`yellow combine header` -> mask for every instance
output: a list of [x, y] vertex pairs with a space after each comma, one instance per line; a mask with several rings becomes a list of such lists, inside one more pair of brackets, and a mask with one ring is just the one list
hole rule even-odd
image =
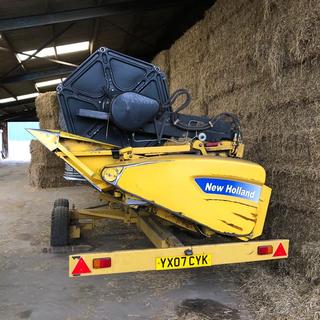
[[[205, 143], [199, 140], [194, 140], [179, 144], [166, 144], [161, 146], [120, 148], [116, 146], [64, 132], [29, 129], [30, 133], [50, 150], [76, 170], [101, 193], [106, 205], [88, 209], [69, 209], [68, 200], [58, 200], [53, 211], [51, 243], [55, 245], [67, 245], [70, 238], [79, 238], [82, 229], [93, 229], [95, 219], [108, 218], [119, 219], [128, 224], [133, 223], [140, 228], [158, 249], [137, 250], [73, 255], [69, 258], [69, 276], [82, 276], [151, 270], [161, 270], [202, 267], [214, 265], [287, 258], [289, 240], [252, 241], [246, 242], [262, 234], [271, 192], [270, 188], [265, 185], [265, 170], [259, 165], [242, 159], [244, 145], [236, 141], [223, 141], [216, 143]], [[188, 231], [200, 234], [206, 238], [210, 238], [217, 234], [238, 238], [243, 241], [223, 244], [210, 244], [186, 246], [169, 231], [169, 225], [174, 225]]]
[[[119, 219], [128, 224], [136, 224], [158, 249], [152, 249], [74, 255], [70, 256], [70, 276], [94, 275], [149, 270], [161, 270], [202, 267], [215, 265], [286, 258], [288, 254], [288, 240], [252, 241], [262, 234], [272, 190], [266, 184], [266, 174], [263, 167], [255, 163], [243, 160], [244, 147], [239, 118], [230, 111], [211, 116], [200, 116], [182, 112], [193, 102], [187, 89], [178, 89], [170, 95], [165, 74], [155, 65], [101, 46], [90, 56], [57, 87], [57, 95], [61, 112], [59, 119], [66, 132], [47, 130], [28, 130], [31, 134], [70, 166], [72, 174], [66, 176], [72, 179], [85, 179], [99, 192], [105, 204], [85, 209], [70, 209], [68, 199], [57, 199], [52, 212], [51, 229], [51, 246], [66, 246], [71, 238], [80, 238], [82, 229], [94, 229], [95, 220], [104, 218]], [[181, 242], [170, 230], [171, 225], [192, 233], [203, 238], [203, 245], [189, 245]], [[208, 244], [208, 240], [219, 234], [236, 241], [223, 244]]]

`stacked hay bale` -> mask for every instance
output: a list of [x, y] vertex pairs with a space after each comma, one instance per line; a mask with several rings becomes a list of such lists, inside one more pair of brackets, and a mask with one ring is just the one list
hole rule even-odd
[[[38, 188], [45, 188], [65, 186], [70, 184], [63, 178], [64, 170], [64, 161], [58, 158], [55, 154], [51, 152], [38, 141], [32, 140], [30, 145], [31, 161], [29, 168], [29, 176], [31, 185]], [[36, 110], [38, 116], [41, 129], [59, 129], [59, 106], [55, 92], [48, 92], [40, 94], [35, 100]]]
[[153, 59], [152, 63], [159, 67], [162, 72], [164, 72], [167, 78], [169, 84], [170, 76], [170, 65], [169, 56], [169, 52], [168, 50], [164, 50], [157, 54], [157, 56]]
[[[151, 62], [160, 67], [160, 69], [166, 73], [170, 92], [171, 94], [176, 90], [182, 88], [187, 88], [192, 97], [192, 102], [188, 109], [184, 111], [187, 113], [193, 114], [199, 110], [201, 105], [198, 100], [198, 76], [197, 69], [203, 60], [206, 50], [204, 46], [205, 42], [202, 38], [204, 31], [203, 32], [204, 25], [203, 21], [199, 21], [196, 25], [189, 29], [183, 37], [177, 40], [175, 44], [168, 50], [161, 51]], [[180, 96], [176, 101], [175, 107], [179, 105], [185, 98]], [[203, 114], [206, 110], [201, 110]], [[186, 62], [186, 64], [180, 62]]]
[[226, 111], [238, 114], [242, 123], [244, 139], [246, 143], [246, 158], [262, 164], [267, 169], [267, 183], [274, 189], [266, 225], [265, 238], [291, 238], [291, 258], [286, 265], [289, 271], [299, 271], [313, 278], [320, 273], [320, 264], [313, 265], [307, 253], [309, 249], [320, 245], [320, 210], [320, 176], [319, 172], [320, 112], [320, 2], [316, 0], [298, 0], [294, 1], [278, 0], [218, 0], [212, 8], [206, 13], [205, 17], [183, 35], [169, 50], [170, 72], [170, 90], [185, 87], [191, 91], [194, 100], [190, 112], [198, 114], [206, 113], [211, 115]]

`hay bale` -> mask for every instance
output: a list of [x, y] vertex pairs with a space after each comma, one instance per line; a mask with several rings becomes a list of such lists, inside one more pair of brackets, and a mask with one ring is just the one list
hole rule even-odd
[[42, 164], [32, 163], [29, 167], [29, 177], [30, 185], [37, 188], [49, 188], [58, 187], [69, 186], [72, 184], [63, 178], [64, 170], [64, 166], [47, 166]]
[[205, 31], [206, 34], [214, 34], [215, 32], [219, 32], [219, 27], [223, 26], [226, 23], [233, 20], [234, 17], [238, 15], [240, 11], [244, 10], [248, 10], [248, 6], [252, 5], [252, 1], [248, 0], [232, 0], [224, 1], [218, 0], [212, 7], [208, 9], [204, 17]]
[[[315, 283], [319, 282], [320, 206], [320, 181], [319, 168], [320, 152], [318, 147], [320, 143], [320, 38], [320, 2], [316, 0], [298, 0], [294, 1], [278, 0], [218, 0], [206, 13], [205, 18], [185, 33], [169, 50], [170, 62], [170, 91], [184, 87], [190, 90], [195, 102], [189, 112], [195, 114], [204, 113], [211, 115], [226, 111], [238, 114], [242, 123], [247, 158], [261, 163], [267, 170], [267, 181], [274, 188], [267, 217], [264, 238], [287, 238], [291, 239], [289, 260], [280, 263], [277, 272], [285, 271], [292, 275], [299, 272]], [[303, 293], [301, 279], [292, 280], [288, 277], [278, 281], [274, 276], [252, 272], [246, 288], [256, 309], [256, 319], [312, 319], [319, 311], [319, 291], [303, 287]]]
[[276, 275], [257, 266], [249, 268], [249, 270], [242, 279], [243, 286], [240, 288], [243, 292], [242, 296], [247, 300], [246, 305], [252, 313], [254, 319], [259, 320], [315, 320], [320, 311], [319, 300], [319, 288], [311, 286], [299, 275], [287, 276], [279, 269]]
[[[258, 80], [262, 75], [257, 72], [257, 68], [254, 59], [254, 47], [255, 41], [252, 30], [256, 29], [262, 19], [262, 11], [261, 6], [258, 2], [250, 3], [242, 3], [242, 5], [240, 0], [238, 13], [213, 30], [207, 34], [208, 50], [200, 69], [200, 89], [199, 96], [206, 102], [209, 91], [213, 95], [217, 95], [230, 92], [238, 88], [249, 84]], [[215, 23], [209, 19], [204, 19], [207, 29], [211, 31], [210, 26]], [[211, 9], [215, 9], [214, 5]]]
[[[273, 202], [281, 203], [289, 207], [295, 208], [296, 210], [315, 211], [320, 208], [320, 200], [318, 196], [320, 193], [320, 188], [319, 179], [320, 181], [319, 167], [315, 168], [311, 168], [307, 166], [304, 167], [300, 166], [295, 167], [287, 166], [278, 166], [276, 165], [269, 168], [267, 166], [269, 184], [273, 189]], [[296, 228], [300, 228], [298, 224]]]
[[226, 111], [238, 114], [242, 123], [244, 139], [246, 144], [246, 157], [260, 163], [267, 168], [268, 182], [273, 188], [273, 195], [267, 220], [265, 237], [291, 237], [291, 257], [288, 264], [289, 269], [304, 272], [310, 261], [301, 259], [303, 244], [320, 240], [315, 230], [319, 229], [320, 200], [318, 200], [320, 180], [319, 172], [320, 116], [320, 41], [319, 35], [320, 2], [315, 0], [299, 0], [295, 1], [275, 0], [252, 0], [228, 1], [218, 0], [206, 13], [205, 18], [186, 32], [169, 50], [170, 64], [170, 91], [185, 87], [191, 91], [194, 101], [190, 112], [194, 114], [204, 113], [211, 115]]
[[[317, 132], [320, 122], [320, 118], [316, 116], [320, 111], [320, 103], [317, 101], [313, 102], [301, 102], [266, 106], [259, 109], [251, 110], [243, 110], [241, 113], [241, 119], [243, 124], [244, 134], [249, 140], [252, 137], [260, 140], [258, 136], [268, 136], [279, 133], [285, 135], [299, 134], [304, 135], [307, 137], [312, 136], [317, 136]], [[312, 146], [312, 144], [304, 143], [305, 147]]]
[[[198, 88], [200, 80], [200, 66], [207, 51], [205, 35], [204, 34], [204, 25], [203, 21], [199, 21], [190, 29], [184, 34], [184, 36], [177, 40], [170, 49], [170, 92], [173, 93], [176, 89], [184, 88], [188, 90], [192, 97], [192, 101], [188, 109], [185, 109], [186, 113], [199, 114], [203, 114], [204, 112], [198, 94]], [[177, 106], [181, 103], [183, 99], [177, 99]]]
[[[29, 168], [29, 180], [31, 185], [38, 188], [46, 188], [68, 186], [71, 184], [63, 178], [65, 165], [64, 161], [58, 158], [55, 154], [51, 152], [38, 141], [31, 141], [30, 147], [31, 161]], [[35, 100], [36, 111], [39, 119], [40, 128], [45, 129], [59, 129], [59, 106], [56, 94], [56, 92], [47, 92], [45, 93], [41, 93]]]
[[311, 242], [308, 242], [302, 245], [302, 259], [305, 260], [306, 270], [306, 274], [310, 281], [316, 285], [320, 284], [320, 241], [315, 241]]
[[64, 161], [58, 157], [52, 152], [50, 151], [38, 141], [34, 140], [32, 140], [30, 144], [31, 161], [32, 163], [41, 164], [45, 165], [49, 167], [59, 167], [57, 166], [63, 167], [64, 165]]
[[320, 227], [320, 214], [319, 210], [310, 210], [309, 208], [303, 209], [298, 209], [295, 207], [290, 207], [280, 202], [272, 201], [268, 211], [265, 230], [264, 238], [271, 239], [277, 239], [286, 238], [290, 239], [290, 246], [289, 259], [280, 265], [288, 274], [294, 274], [297, 272], [306, 275], [306, 269], [310, 261], [303, 259], [302, 255], [303, 253], [303, 247], [307, 242], [320, 241], [320, 236], [317, 231]]
[[[283, 115], [287, 114], [285, 118], [290, 119], [290, 123], [297, 122], [301, 129], [305, 127], [304, 119], [301, 116], [300, 122], [295, 120], [288, 111], [290, 108], [301, 109], [300, 113], [306, 113], [309, 111], [304, 109], [319, 103], [320, 81], [319, 77], [320, 71], [320, 61], [315, 61], [312, 63], [301, 66], [297, 66], [285, 69], [283, 75], [282, 82], [275, 88], [271, 79], [267, 77], [257, 81], [249, 79], [247, 84], [244, 79], [242, 83], [234, 83], [234, 86], [225, 86], [223, 78], [221, 84], [212, 84], [213, 80], [208, 72], [204, 77], [202, 83], [206, 82], [202, 87], [201, 92], [201, 96], [208, 107], [209, 114], [213, 112], [216, 113], [226, 111], [234, 112], [244, 118], [243, 125], [258, 129], [264, 124], [264, 119], [269, 120], [269, 124], [273, 121], [277, 121], [277, 113], [282, 112]], [[255, 116], [256, 120], [252, 125], [247, 117]], [[283, 129], [289, 122], [284, 122], [278, 121]], [[246, 78], [246, 74], [244, 70], [242, 78]], [[308, 118], [315, 115], [310, 114], [305, 117]], [[319, 123], [317, 116], [314, 120]], [[235, 69], [240, 68], [236, 65]]]
[[57, 98], [56, 92], [45, 92], [47, 93], [42, 93], [36, 98], [35, 103], [37, 115], [39, 119], [40, 127], [40, 128], [45, 129], [59, 129], [59, 110], [60, 110]]
[[268, 70], [275, 84], [281, 80], [282, 72], [284, 68], [290, 65], [299, 64], [311, 59], [319, 55], [320, 41], [318, 36], [320, 29], [319, 21], [320, 11], [320, 3], [316, 0], [300, 0], [294, 1], [276, 0], [266, 0], [264, 3], [264, 18], [256, 33], [256, 48], [255, 56], [261, 70]]
[[153, 58], [152, 63], [159, 67], [161, 71], [165, 73], [166, 76], [169, 80], [170, 76], [170, 63], [169, 50], [164, 50], [160, 52]]
[[[261, 163], [269, 169], [275, 167], [283, 165], [287, 167], [298, 168], [317, 168], [320, 160], [320, 151], [318, 147], [320, 144], [320, 129], [315, 129], [295, 131], [282, 131], [280, 126], [271, 126], [270, 131], [265, 129], [260, 131], [246, 131], [244, 135], [246, 144], [246, 148], [245, 155], [247, 159]], [[270, 151], [266, 153], [266, 147]], [[278, 118], [276, 122], [280, 121]]]

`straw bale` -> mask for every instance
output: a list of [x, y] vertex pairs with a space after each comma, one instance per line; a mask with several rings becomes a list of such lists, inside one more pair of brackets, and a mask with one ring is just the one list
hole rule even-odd
[[320, 289], [307, 283], [300, 275], [286, 276], [279, 267], [277, 274], [256, 266], [250, 268], [242, 277], [243, 287], [242, 285], [243, 296], [247, 301], [246, 306], [252, 313], [255, 320], [312, 320], [317, 319], [317, 314], [320, 314], [319, 295]]
[[[280, 134], [287, 135], [296, 134], [298, 131], [307, 136], [312, 136], [317, 135], [317, 128], [319, 128], [320, 120], [319, 113], [320, 115], [320, 103], [317, 101], [308, 103], [301, 101], [302, 102], [271, 106], [262, 108], [259, 110], [247, 110], [242, 112], [241, 120], [243, 127], [244, 134], [246, 138], [254, 138], [258, 141], [260, 140], [259, 136], [269, 136], [273, 134]], [[310, 144], [314, 142], [310, 140]]]
[[293, 167], [305, 167], [318, 166], [320, 159], [320, 151], [319, 147], [320, 143], [320, 129], [315, 129], [295, 131], [295, 130], [282, 131], [280, 126], [275, 126], [256, 131], [252, 130], [245, 133], [246, 152], [245, 153], [246, 158], [260, 163], [271, 168], [278, 165], [289, 165]]
[[161, 71], [165, 73], [166, 76], [169, 80], [170, 76], [170, 63], [169, 50], [164, 50], [160, 52], [153, 58], [152, 63], [159, 67]]
[[320, 194], [320, 186], [319, 182], [320, 178], [320, 173], [319, 166], [314, 168], [307, 165], [305, 166], [298, 166], [294, 167], [285, 165], [280, 166], [274, 165], [270, 167], [265, 166], [268, 173], [268, 177], [267, 182], [273, 189], [272, 201], [286, 205], [286, 206], [307, 211], [310, 210], [320, 210], [320, 200], [318, 195]]
[[42, 129], [48, 129], [55, 130], [59, 129], [59, 119], [58, 121], [56, 117], [47, 117], [43, 118], [39, 118], [39, 122], [41, 130]]
[[42, 93], [36, 98], [35, 102], [36, 110], [38, 118], [39, 118], [40, 128], [45, 129], [59, 129], [59, 106], [56, 93], [57, 92], [50, 92]]
[[31, 162], [33, 163], [46, 165], [48, 167], [56, 167], [58, 166], [63, 167], [64, 165], [64, 161], [58, 157], [52, 152], [50, 151], [38, 141], [34, 140], [32, 140], [30, 144]]
[[306, 274], [310, 281], [316, 285], [320, 284], [320, 241], [311, 241], [313, 242], [308, 242], [302, 245], [302, 259], [305, 260], [306, 270]]
[[320, 141], [320, 43], [319, 32], [320, 2], [315, 0], [299, 0], [295, 1], [277, 0], [226, 1], [218, 0], [206, 13], [205, 18], [190, 29], [169, 49], [170, 65], [170, 91], [185, 87], [191, 91], [194, 101], [190, 112], [194, 114], [204, 113], [211, 115], [226, 111], [238, 114], [242, 124], [244, 140], [246, 145], [246, 158], [260, 163], [267, 169], [267, 181], [273, 189], [273, 194], [267, 221], [265, 237], [290, 237], [292, 241], [292, 258], [288, 264], [288, 269], [304, 271], [307, 262], [301, 264], [300, 260], [303, 244], [315, 240], [314, 232], [319, 226], [319, 202], [320, 186], [319, 165], [320, 155], [318, 148]]
[[251, 0], [229, 0], [227, 1], [216, 1], [215, 5], [208, 9], [206, 13], [204, 18], [205, 28], [205, 33], [209, 34], [213, 33], [218, 32], [220, 27], [227, 22], [232, 20], [236, 15], [238, 15], [241, 10], [247, 10], [249, 5], [251, 5]]
[[282, 70], [287, 66], [293, 64], [301, 63], [308, 59], [312, 59], [316, 56], [319, 56], [320, 40], [318, 36], [320, 29], [319, 21], [320, 11], [320, 2], [317, 0], [299, 0], [295, 1], [277, 0], [266, 0], [264, 3], [264, 18], [256, 33], [256, 49], [255, 56], [261, 70], [268, 70], [276, 83], [281, 80]]
[[[218, 0], [206, 13], [205, 18], [190, 29], [169, 49], [170, 63], [170, 90], [185, 87], [190, 90], [194, 99], [194, 104], [190, 111], [194, 114], [204, 113], [211, 115], [226, 111], [236, 113], [241, 121], [246, 150], [245, 157], [262, 164], [267, 170], [267, 183], [273, 188], [273, 192], [265, 226], [264, 238], [290, 238], [290, 259], [279, 263], [278, 273], [284, 271], [292, 275], [299, 271], [314, 283], [319, 282], [320, 206], [320, 173], [319, 167], [320, 153], [319, 149], [320, 139], [320, 4], [319, 0], [247, 0]], [[317, 311], [320, 315], [319, 292], [310, 288], [301, 294], [302, 283], [287, 277], [280, 282], [268, 274], [253, 274], [246, 288], [256, 310], [256, 319], [312, 319]]]
[[[262, 11], [260, 3], [251, 3], [241, 10], [231, 19], [227, 21], [217, 29], [207, 34], [208, 42], [208, 51], [200, 68], [200, 97], [206, 97], [209, 91], [214, 94], [232, 91], [236, 88], [246, 85], [258, 80], [258, 77], [262, 75], [257, 72], [257, 65], [254, 59], [254, 55], [255, 39], [253, 30], [257, 28], [262, 18]], [[205, 22], [210, 24], [212, 21], [204, 19]]]
[[[308, 208], [304, 209], [298, 209], [295, 207], [289, 207], [285, 204], [272, 201], [269, 208], [266, 222], [264, 238], [269, 239], [290, 239], [290, 244], [289, 259], [285, 261], [281, 264], [281, 268], [289, 274], [294, 274], [298, 272], [306, 275], [306, 269], [310, 261], [302, 258], [303, 247], [307, 242], [320, 241], [320, 236], [317, 231], [320, 227], [320, 215], [319, 210], [311, 210]], [[299, 199], [302, 200], [303, 196]]]
[[63, 177], [64, 170], [64, 166], [55, 166], [57, 167], [51, 166], [49, 167], [43, 164], [31, 163], [29, 167], [29, 178], [31, 186], [38, 188], [47, 188], [67, 186], [71, 185], [70, 182], [66, 181]]
[[[38, 141], [32, 141], [30, 145], [31, 161], [29, 168], [29, 176], [31, 185], [38, 188], [45, 188], [65, 186], [70, 184], [63, 178], [65, 164], [63, 160], [59, 159], [55, 154], [51, 152]], [[35, 102], [36, 110], [39, 120], [40, 128], [45, 129], [59, 129], [59, 110], [60, 110], [56, 94], [56, 92], [45, 92], [47, 93], [42, 93], [37, 97]]]
[[[201, 95], [208, 108], [208, 113], [217, 113], [225, 111], [229, 111], [234, 112], [241, 116], [249, 115], [250, 117], [255, 111], [261, 119], [265, 116], [272, 117], [274, 112], [278, 112], [278, 108], [284, 108], [284, 112], [290, 111], [290, 106], [304, 106], [320, 100], [320, 76], [320, 61], [314, 61], [312, 63], [301, 66], [297, 66], [286, 69], [281, 84], [276, 88], [272, 85], [272, 81], [268, 77], [258, 81], [253, 80], [252, 85], [236, 86], [230, 90], [224, 91], [225, 87], [222, 80], [221, 90], [218, 83], [213, 86], [210, 77], [203, 86]], [[246, 125], [246, 121], [242, 121]]]
[[[192, 97], [192, 102], [186, 112], [187, 113], [204, 113], [201, 108], [202, 104], [199, 102], [198, 91], [200, 72], [200, 66], [207, 51], [206, 40], [204, 37], [203, 21], [199, 21], [190, 29], [184, 34], [184, 36], [177, 40], [170, 49], [170, 92], [173, 93], [176, 89], [184, 88], [188, 90]], [[177, 100], [178, 105], [182, 100]]]

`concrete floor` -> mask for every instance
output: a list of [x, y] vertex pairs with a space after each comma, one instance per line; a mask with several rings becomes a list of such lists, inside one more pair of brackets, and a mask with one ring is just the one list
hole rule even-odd
[[[223, 267], [129, 274], [69, 279], [67, 275], [67, 254], [44, 253], [43, 249], [48, 247], [51, 208], [54, 200], [60, 197], [66, 197], [79, 206], [87, 206], [97, 204], [97, 194], [90, 187], [84, 186], [45, 190], [35, 190], [28, 185], [28, 164], [0, 162], [0, 319], [37, 319], [41, 320], [62, 319], [74, 320], [83, 319], [109, 319], [114, 320], [131, 319], [135, 320], [150, 319], [166, 320], [183, 319], [195, 320], [202, 319], [224, 319], [228, 320], [251, 319], [245, 307], [245, 302], [240, 300], [239, 280], [237, 267]], [[95, 251], [141, 248], [152, 246], [144, 236], [133, 227], [128, 228], [119, 223], [105, 222], [98, 227], [97, 231], [86, 236], [80, 243], [93, 245]]]

